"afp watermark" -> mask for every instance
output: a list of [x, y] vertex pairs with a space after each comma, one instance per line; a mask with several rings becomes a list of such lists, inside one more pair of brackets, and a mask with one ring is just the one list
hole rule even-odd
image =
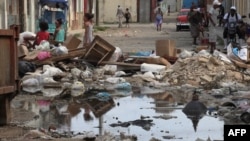
[[249, 141], [250, 137], [250, 125], [224, 125], [224, 141], [234, 140], [245, 141]]

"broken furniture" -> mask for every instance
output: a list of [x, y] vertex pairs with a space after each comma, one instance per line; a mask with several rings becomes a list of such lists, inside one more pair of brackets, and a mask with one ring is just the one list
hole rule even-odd
[[85, 53], [84, 59], [88, 61], [90, 63], [94, 65], [98, 65], [103, 61], [108, 61], [112, 56], [116, 48], [112, 45], [99, 36], [97, 34], [91, 44], [87, 50], [86, 55]]

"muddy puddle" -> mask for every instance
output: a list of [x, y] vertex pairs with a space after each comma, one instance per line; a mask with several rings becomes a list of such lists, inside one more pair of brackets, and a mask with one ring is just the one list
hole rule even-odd
[[[129, 94], [118, 96], [114, 93], [102, 92], [97, 92], [98, 97], [79, 98], [75, 99], [70, 98], [58, 99], [53, 99], [34, 96], [26, 96], [26, 98], [22, 98], [23, 94], [19, 96], [12, 101], [12, 108], [17, 110], [24, 109], [33, 113], [31, 120], [25, 122], [24, 125], [30, 127], [54, 130], [60, 134], [72, 137], [78, 135], [102, 135], [108, 132], [114, 135], [119, 135], [123, 133], [127, 135], [135, 135], [139, 141], [146, 141], [154, 138], [162, 140], [166, 140], [170, 139], [174, 141], [182, 140], [193, 141], [199, 138], [205, 140], [209, 138], [213, 140], [223, 140], [223, 131], [224, 121], [215, 116], [208, 115], [206, 109], [202, 109], [192, 113], [193, 108], [191, 111], [191, 115], [188, 115], [183, 112], [183, 108], [187, 105], [187, 97], [177, 98], [179, 94], [173, 95], [166, 92], [161, 92], [164, 90], [154, 90], [147, 88], [143, 88], [139, 91], [147, 91], [147, 93]], [[18, 116], [19, 117], [25, 116], [21, 112]], [[17, 123], [21, 121], [13, 121]]]

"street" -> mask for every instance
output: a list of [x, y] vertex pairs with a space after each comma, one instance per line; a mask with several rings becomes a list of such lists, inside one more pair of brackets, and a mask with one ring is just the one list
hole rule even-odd
[[[99, 26], [103, 27], [107, 27], [110, 28], [104, 31], [95, 32], [94, 35], [99, 35], [109, 42], [113, 45], [121, 48], [123, 52], [131, 52], [146, 51], [150, 51], [155, 50], [155, 41], [158, 40], [163, 40], [170, 39], [175, 40], [176, 44], [176, 48], [182, 49], [191, 50], [195, 48], [195, 46], [192, 46], [192, 38], [189, 30], [184, 30], [177, 32], [176, 29], [176, 25], [175, 25], [177, 13], [171, 13], [171, 15], [169, 16], [165, 15], [163, 24], [162, 25], [162, 31], [156, 31], [156, 26], [152, 23], [147, 23], [143, 24], [133, 23], [130, 24], [130, 28], [118, 28], [118, 24], [103, 24]], [[221, 38], [222, 38], [223, 28], [224, 27], [216, 27], [217, 29], [217, 35]], [[223, 41], [218, 40], [217, 45], [217, 49], [222, 49], [223, 47]], [[81, 32], [77, 31], [68, 32], [71, 34], [78, 34], [82, 35], [83, 31]], [[200, 42], [198, 39], [198, 43]]]

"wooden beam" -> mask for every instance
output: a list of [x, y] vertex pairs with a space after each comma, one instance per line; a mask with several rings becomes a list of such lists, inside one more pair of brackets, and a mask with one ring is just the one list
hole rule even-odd
[[5, 125], [9, 123], [11, 119], [10, 110], [10, 100], [8, 96], [7, 97], [7, 93], [6, 95], [0, 95], [0, 106], [1, 104], [0, 113], [0, 125]]

